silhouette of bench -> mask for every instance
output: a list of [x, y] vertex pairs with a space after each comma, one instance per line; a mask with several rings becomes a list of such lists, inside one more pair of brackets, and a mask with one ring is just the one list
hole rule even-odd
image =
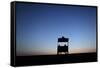
[[[60, 43], [57, 48], [57, 54], [59, 54], [63, 52], [63, 53], [68, 54], [68, 46], [69, 44], [66, 45], [65, 43], [64, 46], [60, 46]], [[61, 37], [63, 38], [58, 38], [58, 42], [65, 42], [70, 43], [68, 41], [70, 40], [67, 38]]]

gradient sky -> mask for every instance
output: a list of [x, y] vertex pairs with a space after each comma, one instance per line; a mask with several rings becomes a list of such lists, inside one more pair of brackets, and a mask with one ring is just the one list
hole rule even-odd
[[17, 56], [40, 55], [53, 54], [57, 54], [57, 39], [62, 36], [70, 38], [69, 39], [69, 53], [77, 53], [92, 52], [96, 52], [96, 7], [88, 7], [72, 6], [54, 5], [40, 4], [22, 3], [16, 3], [16, 48]]

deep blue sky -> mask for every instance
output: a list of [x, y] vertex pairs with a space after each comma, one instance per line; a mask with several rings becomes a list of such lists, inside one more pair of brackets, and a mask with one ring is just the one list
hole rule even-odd
[[53, 5], [39, 4], [21, 3], [17, 3], [16, 6], [16, 45], [17, 51], [16, 51], [18, 56], [29, 55], [39, 55], [52, 54], [56, 54], [57, 50], [57, 38], [64, 36], [64, 37], [68, 37], [70, 41], [69, 42], [69, 52], [72, 53], [92, 52], [94, 52], [96, 51], [96, 8], [94, 7], [71, 6]]

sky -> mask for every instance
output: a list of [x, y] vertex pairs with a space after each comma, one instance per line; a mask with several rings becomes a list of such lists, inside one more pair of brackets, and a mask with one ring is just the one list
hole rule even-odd
[[86, 7], [82, 6], [62, 5], [53, 5], [41, 4], [23, 3], [16, 3], [16, 51], [17, 56], [21, 56], [38, 55], [44, 55], [57, 54], [57, 47], [58, 41], [57, 43], [58, 38], [62, 37], [63, 36], [67, 38], [69, 38], [69, 53], [83, 53], [92, 52], [96, 52], [96, 7]]

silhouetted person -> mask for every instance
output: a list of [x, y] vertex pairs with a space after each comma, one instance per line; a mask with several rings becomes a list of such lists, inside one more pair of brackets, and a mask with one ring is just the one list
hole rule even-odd
[[[60, 46], [60, 43], [57, 48], [57, 54], [59, 54], [63, 52], [63, 53], [68, 54], [68, 46], [69, 44], [66, 45], [65, 43], [64, 46]], [[61, 37], [63, 38], [58, 38], [58, 42], [61, 43], [61, 42], [68, 43], [70, 43], [68, 41], [70, 40], [68, 38], [64, 38], [64, 36]]]

